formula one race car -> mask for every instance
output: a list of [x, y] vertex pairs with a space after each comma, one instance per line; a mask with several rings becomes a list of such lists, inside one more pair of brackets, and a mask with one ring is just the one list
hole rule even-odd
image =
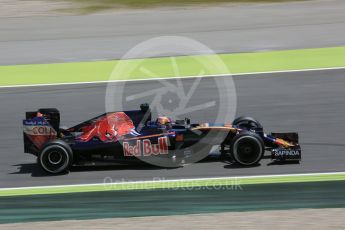
[[[26, 112], [26, 118], [23, 122], [24, 128], [24, 152], [37, 155], [38, 164], [46, 171], [53, 174], [68, 171], [72, 165], [81, 165], [146, 163], [166, 167], [176, 167], [210, 158], [228, 159], [230, 162], [245, 166], [255, 165], [262, 159], [266, 150], [271, 151], [271, 159], [283, 162], [288, 161], [301, 161], [301, 151], [298, 141], [298, 133], [277, 133], [265, 134], [259, 122], [249, 117], [240, 117], [234, 120], [232, 124], [211, 124], [207, 123], [197, 124], [191, 124], [190, 119], [178, 120], [174, 121], [167, 117], [159, 117], [153, 121], [151, 112], [148, 104], [141, 104], [140, 110], [106, 113], [67, 129], [60, 128], [60, 115], [58, 109], [40, 109], [34, 112]], [[215, 145], [219, 145], [218, 152], [210, 151]]]

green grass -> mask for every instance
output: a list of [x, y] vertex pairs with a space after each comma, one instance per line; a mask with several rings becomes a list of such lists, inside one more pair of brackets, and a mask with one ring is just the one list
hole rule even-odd
[[226, 186], [237, 186], [259, 184], [293, 183], [330, 181], [345, 181], [345, 173], [339, 173], [335, 174], [319, 174], [299, 175], [277, 176], [272, 176], [241, 178], [226, 178], [185, 180], [172, 181], [138, 182], [115, 184], [80, 185], [64, 186], [52, 186], [32, 188], [8, 189], [0, 189], [0, 197], [9, 196], [34, 195], [45, 194], [57, 194], [70, 193], [89, 192], [112, 191], [138, 190], [155, 189], [167, 189], [190, 188]]
[[[142, 79], [165, 77], [175, 77], [174, 70], [172, 67], [172, 58], [168, 57], [164, 58], [138, 59], [89, 62], [46, 64], [18, 65], [8, 66], [0, 66], [0, 86], [39, 84], [66, 83], [102, 81], [115, 80]], [[173, 58], [175, 59], [180, 72], [179, 76], [194, 76], [199, 74], [201, 69], [203, 69], [202, 75], [233, 74], [259, 72], [312, 69], [322, 68], [345, 67], [345, 47], [334, 47], [332, 48], [304, 49], [296, 50], [230, 54], [190, 56], [184, 56]], [[220, 61], [225, 63], [226, 68], [216, 68]], [[123, 67], [125, 72], [114, 71], [114, 67]], [[146, 69], [155, 74], [149, 76], [141, 69]]]
[[145, 8], [163, 6], [182, 6], [205, 5], [210, 5], [232, 3], [267, 3], [278, 2], [301, 1], [307, 1], [305, 0], [169, 0], [165, 1], [159, 0], [67, 0], [70, 2], [75, 3], [74, 7], [65, 10], [74, 12], [85, 13], [90, 13], [104, 10], [124, 8]]

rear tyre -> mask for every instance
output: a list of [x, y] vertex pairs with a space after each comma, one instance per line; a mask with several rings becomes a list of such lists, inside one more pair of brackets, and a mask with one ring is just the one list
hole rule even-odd
[[67, 172], [70, 168], [72, 164], [73, 160], [73, 156], [72, 151], [69, 146], [65, 142], [61, 141], [55, 141], [49, 143], [45, 146], [41, 152], [38, 157], [38, 162], [41, 167], [47, 172], [53, 174], [57, 174], [65, 172]]
[[245, 132], [238, 135], [234, 137], [231, 143], [231, 150], [230, 152], [233, 159], [233, 160], [241, 165], [248, 166], [256, 165], [262, 158], [264, 154], [265, 150], [264, 143], [261, 137], [258, 135], [254, 133]]
[[239, 127], [240, 128], [244, 128], [248, 130], [255, 128], [262, 128], [262, 125], [255, 119], [251, 117], [248, 117], [242, 116], [237, 118], [233, 121], [233, 125], [235, 125]]

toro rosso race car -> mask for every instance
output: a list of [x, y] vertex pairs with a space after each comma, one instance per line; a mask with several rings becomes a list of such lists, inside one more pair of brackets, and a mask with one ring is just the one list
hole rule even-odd
[[[239, 117], [230, 124], [216, 124], [206, 123], [192, 124], [188, 118], [174, 121], [167, 117], [160, 117], [152, 120], [152, 115], [148, 104], [142, 104], [139, 110], [106, 113], [72, 127], [65, 129], [60, 128], [60, 115], [58, 109], [40, 109], [34, 112], [26, 112], [26, 118], [23, 122], [24, 148], [25, 153], [35, 154], [38, 164], [46, 171], [53, 174], [66, 172], [74, 165], [122, 164], [143, 163], [167, 167], [178, 167], [210, 158], [217, 158], [241, 165], [246, 166], [256, 165], [263, 157], [266, 150], [270, 151], [272, 160], [283, 162], [290, 161], [300, 162], [301, 158], [301, 151], [298, 141], [298, 133], [274, 133], [268, 134], [264, 133], [263, 128], [259, 122], [249, 117]], [[218, 145], [218, 151], [209, 151]]]

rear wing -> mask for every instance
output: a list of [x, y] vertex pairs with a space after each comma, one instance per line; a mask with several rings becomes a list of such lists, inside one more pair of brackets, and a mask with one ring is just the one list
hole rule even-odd
[[58, 109], [39, 109], [38, 111], [30, 112], [26, 112], [25, 120], [23, 120], [23, 129], [24, 151], [26, 153], [31, 153], [37, 155], [46, 143], [57, 138], [59, 134], [60, 116]]

